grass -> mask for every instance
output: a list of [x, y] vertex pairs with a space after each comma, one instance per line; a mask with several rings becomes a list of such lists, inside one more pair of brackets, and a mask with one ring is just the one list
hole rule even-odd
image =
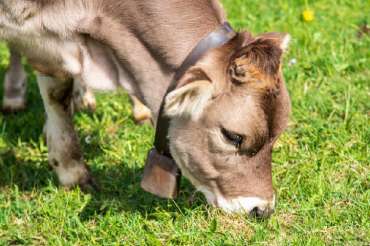
[[[42, 134], [44, 116], [42, 104], [35, 82], [34, 73], [29, 69], [28, 109], [24, 112], [8, 116], [0, 115], [0, 245], [159, 245], [243, 245], [247, 244], [282, 245], [370, 245], [370, 190], [369, 153], [370, 131], [369, 122], [370, 108], [369, 91], [370, 67], [370, 36], [359, 38], [357, 34], [360, 23], [369, 22], [370, 2], [360, 0], [320, 1], [278, 1], [224, 0], [230, 21], [235, 28], [245, 28], [254, 33], [270, 31], [288, 31], [293, 37], [289, 52], [285, 56], [284, 72], [292, 100], [293, 110], [290, 126], [277, 145], [273, 157], [273, 177], [278, 196], [276, 211], [271, 219], [263, 221], [252, 220], [240, 215], [227, 215], [207, 205], [203, 196], [199, 194], [190, 200], [193, 189], [189, 182], [183, 180], [180, 198], [174, 201], [161, 200], [141, 191], [139, 185], [144, 159], [153, 139], [153, 130], [147, 126], [136, 126], [133, 122], [127, 96], [122, 91], [113, 95], [98, 94], [98, 111], [94, 114], [80, 113], [74, 117], [86, 159], [103, 188], [100, 194], [84, 194], [78, 189], [67, 191], [57, 185], [55, 175], [47, 168], [47, 150]], [[0, 49], [0, 74], [2, 78], [8, 62], [8, 54], [4, 45]], [[306, 7], [315, 11], [315, 21], [308, 23], [301, 21], [301, 13]], [[296, 64], [291, 63], [292, 58], [297, 60]]]

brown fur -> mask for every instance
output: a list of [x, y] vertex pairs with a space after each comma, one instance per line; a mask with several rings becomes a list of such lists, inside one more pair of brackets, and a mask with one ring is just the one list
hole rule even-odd
[[[282, 77], [280, 66], [286, 39], [284, 34], [266, 34], [255, 37], [247, 33], [240, 33], [236, 38], [223, 46], [208, 52], [178, 81], [181, 86], [167, 96], [165, 110], [171, 121], [169, 134], [171, 151], [182, 171], [198, 189], [202, 190], [210, 203], [231, 211], [245, 210], [249, 213], [256, 208], [267, 214], [271, 213], [274, 204], [271, 171], [271, 154], [273, 143], [286, 126], [290, 105], [289, 98]], [[53, 1], [33, 0], [37, 5], [32, 8], [35, 17], [23, 19], [23, 21], [42, 16], [41, 27], [34, 32], [51, 42], [78, 39], [82, 37], [88, 40], [97, 40], [114, 53], [126, 75], [134, 94], [148, 105], [152, 112], [155, 122], [162, 99], [175, 71], [195, 45], [206, 35], [214, 30], [225, 21], [225, 15], [218, 1], [210, 0], [137, 1], [131, 0], [120, 1], [116, 0], [57, 0]], [[222, 129], [239, 134], [245, 140], [236, 147], [223, 133]], [[53, 121], [62, 122], [59, 118], [64, 116], [51, 107], [44, 96], [44, 100], [50, 113], [57, 117]], [[48, 85], [47, 80], [40, 84], [43, 91]], [[22, 14], [13, 18], [22, 21]], [[86, 170], [77, 172], [82, 175], [86, 174]], [[17, 42], [26, 41], [15, 38]]]

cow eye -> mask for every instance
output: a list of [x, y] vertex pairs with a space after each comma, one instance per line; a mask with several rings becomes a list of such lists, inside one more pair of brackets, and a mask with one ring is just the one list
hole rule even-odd
[[226, 140], [228, 141], [236, 147], [239, 148], [242, 144], [244, 140], [244, 136], [227, 130], [225, 128], [221, 128], [221, 131]]

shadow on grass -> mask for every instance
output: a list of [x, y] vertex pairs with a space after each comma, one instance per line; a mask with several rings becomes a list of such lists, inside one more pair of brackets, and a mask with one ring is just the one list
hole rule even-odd
[[[143, 168], [129, 168], [124, 164], [111, 167], [103, 167], [99, 169], [94, 166], [91, 166], [92, 173], [98, 182], [101, 190], [98, 192], [91, 192], [91, 198], [80, 214], [81, 221], [91, 220], [99, 216], [104, 216], [106, 212], [111, 211], [118, 212], [123, 211], [138, 212], [145, 216], [149, 215], [160, 210], [167, 213], [175, 213], [184, 208], [193, 208], [205, 204], [205, 200], [199, 195], [195, 196], [192, 202], [189, 198], [193, 191], [190, 184], [183, 179], [179, 197], [176, 201], [163, 199], [158, 198], [144, 191], [140, 187], [140, 182]], [[0, 187], [12, 186], [16, 185], [18, 190], [22, 192], [30, 192], [36, 190], [42, 190], [50, 185], [50, 179], [55, 186], [59, 185], [55, 174], [50, 170], [45, 162], [29, 161], [24, 162], [17, 159], [12, 151], [1, 154], [0, 170], [1, 174], [0, 181]]]
[[[162, 199], [144, 191], [140, 188], [140, 184], [142, 169], [128, 169], [130, 168], [115, 169], [105, 168], [101, 170], [95, 170], [93, 173], [100, 183], [101, 191], [93, 193], [91, 199], [80, 214], [80, 217], [82, 221], [90, 220], [96, 218], [96, 216], [103, 216], [109, 211], [124, 211], [137, 212], [145, 216], [150, 216], [150, 214], [160, 211], [167, 213], [173, 213], [178, 212], [183, 213], [183, 208], [193, 208], [206, 203], [202, 196], [198, 195], [194, 197], [192, 201], [190, 199], [193, 190], [188, 182], [184, 180], [182, 181], [181, 190], [179, 196], [176, 200], [166, 199]], [[131, 174], [135, 172], [135, 176]]]
[[20, 191], [31, 191], [35, 189], [40, 189], [43, 187], [48, 185], [49, 180], [53, 179], [53, 173], [48, 170], [48, 166], [40, 162], [28, 161], [19, 160], [11, 149], [0, 154], [0, 187], [12, 186], [16, 185]]
[[[35, 78], [30, 71], [29, 66], [27, 69], [29, 74], [27, 87], [27, 106], [25, 110], [20, 112], [14, 113], [4, 114], [0, 112], [1, 136], [3, 144], [0, 147], [0, 186], [17, 185], [20, 190], [29, 191], [35, 188], [40, 188], [48, 184], [48, 180], [53, 179], [53, 174], [48, 170], [48, 166], [37, 160], [40, 156], [33, 158], [20, 158], [14, 147], [20, 144], [37, 144], [39, 143], [45, 118], [41, 97], [39, 93]], [[1, 102], [3, 97], [3, 83], [0, 83], [0, 96]], [[4, 70], [0, 68], [0, 78], [4, 78]]]
[[[189, 182], [185, 180], [182, 180], [181, 191], [176, 201], [157, 198], [157, 197], [144, 191], [140, 187], [140, 181], [143, 168], [128, 168], [126, 164], [122, 163], [121, 165], [109, 167], [105, 166], [100, 169], [93, 166], [90, 167], [93, 175], [99, 184], [100, 192], [92, 192], [90, 200], [79, 215], [82, 221], [94, 220], [98, 216], [104, 216], [108, 211], [119, 212], [124, 211], [142, 214], [144, 216], [148, 216], [159, 211], [167, 213], [183, 213], [182, 209], [187, 208], [193, 208], [206, 203], [201, 195], [194, 196], [191, 202], [190, 198], [193, 191]], [[50, 185], [50, 180], [55, 186], [59, 186], [55, 173], [49, 168], [45, 162], [18, 160], [12, 151], [1, 154], [0, 170], [1, 174], [0, 181], [0, 187], [15, 186], [21, 192], [30, 192], [36, 190], [42, 190]]]
[[[57, 177], [50, 169], [45, 161], [45, 156], [41, 157], [33, 157], [29, 159], [19, 158], [13, 147], [17, 145], [19, 139], [27, 145], [30, 143], [38, 145], [41, 137], [45, 117], [42, 102], [34, 76], [30, 76], [27, 93], [28, 103], [25, 111], [17, 113], [5, 115], [0, 114], [1, 124], [1, 135], [3, 139], [10, 147], [0, 148], [0, 187], [3, 187], [16, 185], [20, 191], [29, 192], [35, 190], [40, 190], [50, 185], [50, 180], [58, 187]], [[138, 212], [144, 215], [150, 214], [158, 210], [158, 208], [167, 212], [178, 212], [180, 208], [197, 206], [195, 204], [204, 204], [204, 199], [196, 195], [194, 201], [189, 202], [189, 198], [192, 191], [190, 184], [186, 180], [182, 185], [182, 190], [177, 201], [156, 198], [156, 197], [143, 191], [140, 187], [140, 182], [143, 168], [139, 167], [135, 168], [130, 168], [128, 163], [121, 163], [113, 166], [102, 165], [102, 167], [91, 165], [91, 170], [93, 175], [97, 180], [101, 189], [100, 193], [92, 193], [91, 199], [80, 214], [81, 220], [89, 220], [94, 218], [98, 215], [103, 215], [108, 211], [127, 211]], [[82, 144], [82, 148], [88, 155], [88, 159], [92, 160], [103, 154], [99, 145], [86, 145]], [[3, 92], [1, 85], [0, 98], [2, 98]], [[0, 71], [0, 76], [3, 77], [4, 71]]]

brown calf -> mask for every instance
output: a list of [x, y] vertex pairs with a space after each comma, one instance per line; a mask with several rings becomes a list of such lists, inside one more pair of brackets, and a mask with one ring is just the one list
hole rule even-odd
[[[86, 62], [73, 62], [65, 57], [84, 60], [84, 54], [78, 46], [81, 42], [98, 46], [118, 64], [130, 90], [149, 107], [156, 122], [161, 101], [175, 72], [185, 58], [201, 39], [219, 27], [226, 19], [219, 2], [212, 0], [137, 1], [131, 0], [57, 0], [53, 1], [39, 0], [9, 0], [0, 4], [0, 38], [14, 41], [41, 73], [38, 82], [48, 116], [48, 137], [49, 159], [62, 184], [69, 186], [77, 184], [84, 185], [91, 183], [89, 172], [84, 163], [70, 116], [66, 113], [65, 102], [69, 89], [68, 78], [89, 75], [84, 72]], [[165, 114], [170, 118], [169, 136], [171, 153], [182, 172], [196, 188], [204, 193], [209, 203], [231, 212], [245, 212], [265, 216], [271, 214], [275, 203], [271, 175], [271, 160], [273, 144], [285, 128], [290, 108], [289, 97], [282, 77], [281, 58], [289, 40], [288, 35], [275, 33], [263, 34], [253, 37], [248, 32], [240, 32], [230, 41], [224, 45], [209, 51], [178, 80], [181, 86], [166, 96]]]

